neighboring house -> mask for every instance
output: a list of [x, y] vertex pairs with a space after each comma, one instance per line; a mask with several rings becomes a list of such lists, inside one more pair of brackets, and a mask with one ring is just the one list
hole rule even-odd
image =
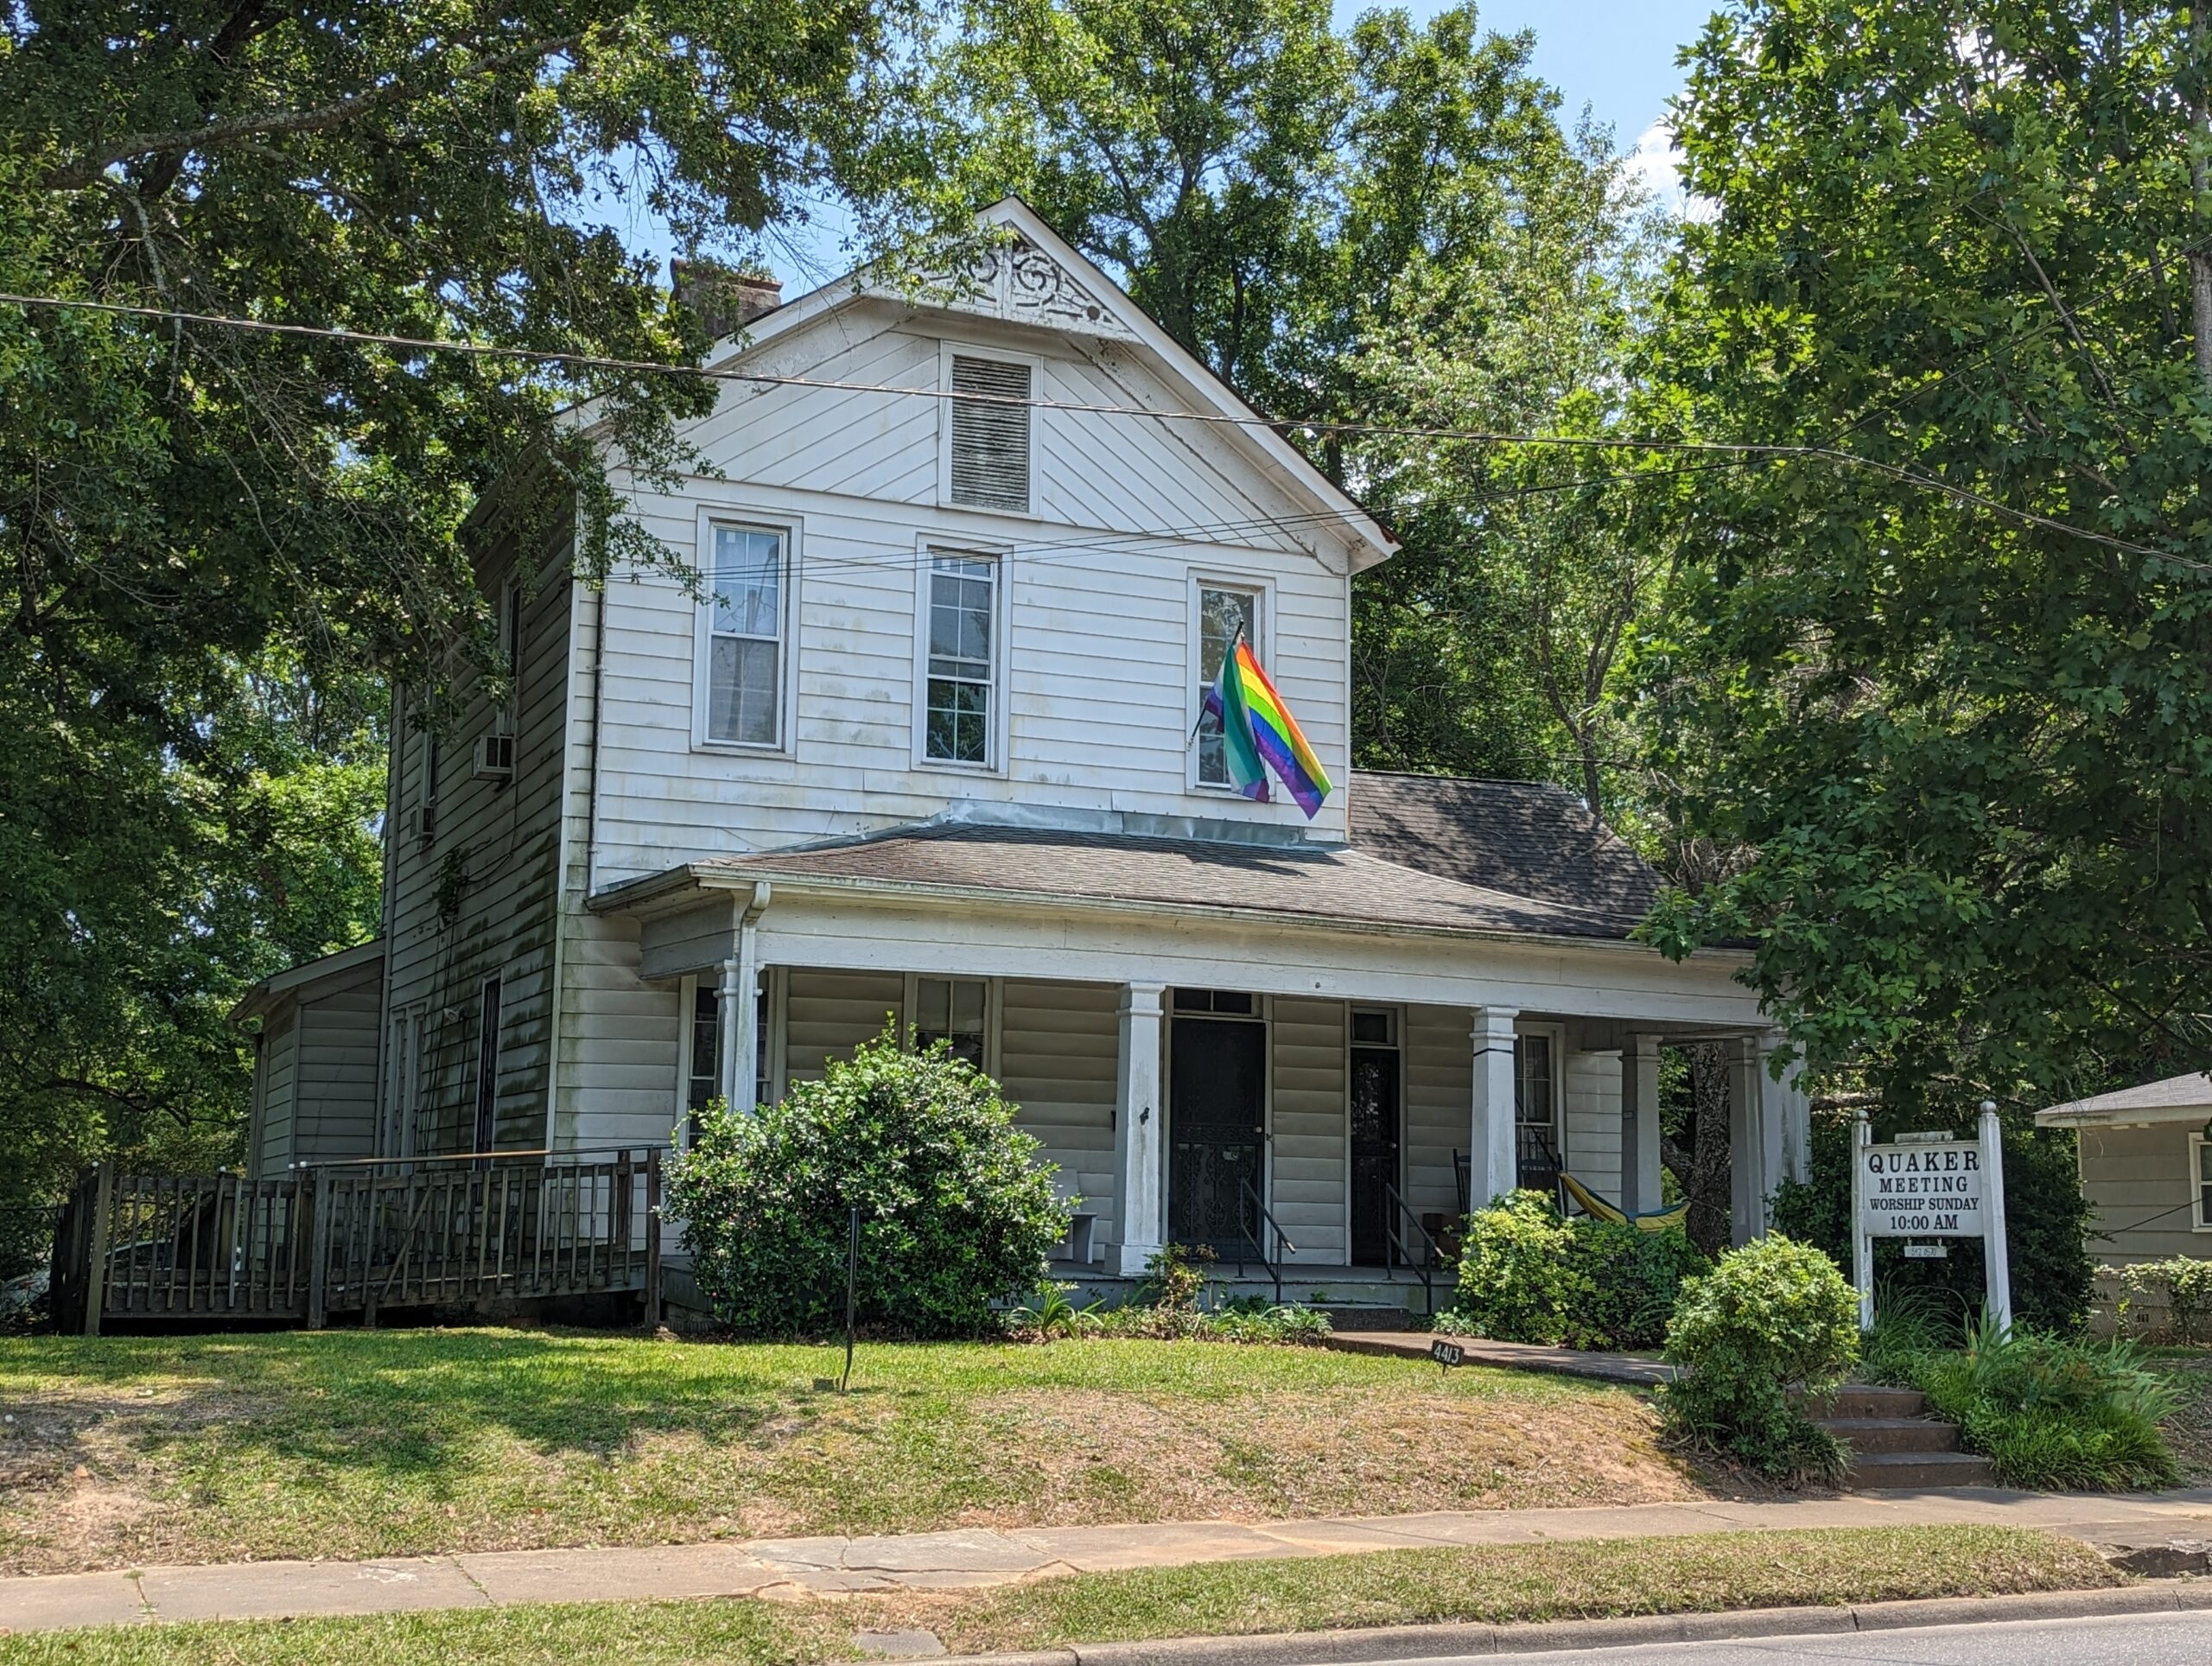
[[[1776, 1042], [1728, 951], [1672, 963], [1627, 938], [1653, 895], [1654, 876], [1571, 796], [1551, 787], [1355, 772], [1351, 766], [1349, 626], [1353, 575], [1393, 554], [1391, 537], [1020, 203], [987, 212], [1017, 239], [980, 264], [973, 292], [930, 303], [842, 282], [754, 315], [709, 362], [747, 372], [685, 436], [717, 469], [668, 489], [616, 473], [644, 525], [707, 578], [711, 603], [658, 571], [575, 584], [567, 548], [489, 551], [479, 573], [516, 655], [512, 700], [474, 695], [442, 742], [397, 707], [382, 940], [269, 981], [245, 1005], [263, 1023], [252, 1149], [264, 1170], [330, 1155], [599, 1149], [668, 1142], [709, 1099], [771, 1100], [894, 1020], [962, 1051], [998, 1078], [1089, 1218], [1068, 1246], [1072, 1272], [1129, 1276], [1166, 1241], [1212, 1242], [1230, 1256], [1276, 1226], [1300, 1268], [1380, 1266], [1394, 1231], [1565, 1167], [1634, 1209], [1660, 1205], [1656, 1049], [1665, 1041], [1734, 1038], [1738, 1232], [1760, 1230], [1768, 1192], [1806, 1161], [1804, 1098], [1766, 1071]], [[1202, 690], [1241, 626], [1338, 785], [1317, 817], [1236, 796], [1200, 720]]]
[[2052, 1107], [2037, 1113], [2037, 1125], [2076, 1129], [2082, 1190], [2095, 1211], [2090, 1251], [2105, 1268], [2177, 1256], [2212, 1258], [2212, 1076], [2196, 1072]]

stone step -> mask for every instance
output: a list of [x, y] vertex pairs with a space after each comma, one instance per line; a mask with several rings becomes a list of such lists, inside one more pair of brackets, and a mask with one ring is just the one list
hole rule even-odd
[[1959, 1429], [1955, 1424], [1922, 1417], [1825, 1417], [1815, 1420], [1819, 1426], [1845, 1442], [1854, 1454], [1936, 1453], [1955, 1452], [1959, 1446]]
[[1846, 1485], [1865, 1490], [1928, 1489], [1994, 1485], [1996, 1481], [1993, 1467], [1986, 1456], [1961, 1453], [1853, 1453], [1847, 1474]]
[[1925, 1396], [1916, 1389], [1884, 1385], [1846, 1384], [1827, 1398], [1807, 1404], [1806, 1410], [1816, 1421], [1830, 1418], [1859, 1419], [1890, 1419], [1918, 1417], [1926, 1408]]

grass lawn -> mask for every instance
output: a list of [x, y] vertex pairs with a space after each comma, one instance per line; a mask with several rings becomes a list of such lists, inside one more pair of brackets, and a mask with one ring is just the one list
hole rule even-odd
[[851, 1656], [857, 1628], [927, 1626], [957, 1654], [1124, 1640], [1459, 1621], [1508, 1622], [2099, 1587], [2123, 1582], [2095, 1554], [2079, 1543], [2025, 1530], [1986, 1527], [1907, 1527], [1409, 1551], [1069, 1576], [988, 1591], [783, 1604], [755, 1599], [533, 1606], [385, 1618], [117, 1628], [0, 1639], [0, 1666], [401, 1666], [462, 1659], [480, 1666], [567, 1666], [576, 1660], [611, 1660], [633, 1666], [728, 1663], [732, 1666], [798, 1666]]
[[1704, 1496], [1696, 1476], [1656, 1446], [1656, 1414], [1639, 1394], [1563, 1379], [1294, 1348], [1109, 1340], [1017, 1345], [862, 1346], [850, 1396], [833, 1392], [838, 1349], [705, 1344], [631, 1334], [492, 1329], [1, 1341], [0, 1511], [0, 1574], [302, 1555], [351, 1558], [461, 1549], [654, 1542], [824, 1532], [1318, 1515], [1675, 1499]]

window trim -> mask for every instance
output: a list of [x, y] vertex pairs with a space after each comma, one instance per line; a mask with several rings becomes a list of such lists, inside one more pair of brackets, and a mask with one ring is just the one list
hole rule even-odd
[[[1570, 1150], [1567, 1102], [1567, 1026], [1561, 1023], [1529, 1022], [1515, 1024], [1516, 1042], [1525, 1037], [1546, 1038], [1550, 1044], [1551, 1087], [1551, 1130], [1559, 1151], [1562, 1169], [1571, 1167], [1573, 1154]], [[1516, 1058], [1516, 1076], [1517, 1084], [1519, 1064]]]
[[934, 970], [929, 973], [909, 972], [904, 975], [901, 995], [899, 1032], [901, 1039], [918, 1027], [918, 985], [924, 977], [949, 982], [976, 982], [984, 985], [983, 1043], [983, 1073], [997, 1081], [1001, 1063], [1002, 987], [1004, 980], [996, 976]]
[[[917, 540], [912, 698], [911, 749], [912, 765], [917, 770], [1002, 779], [1008, 775], [1011, 695], [1010, 607], [1012, 549], [984, 540], [950, 540], [925, 535]], [[987, 757], [982, 763], [931, 758], [927, 751], [929, 631], [934, 559], [937, 556], [988, 560], [995, 564], [991, 687], [995, 696], [987, 726]]]
[[[1200, 749], [1197, 731], [1204, 705], [1200, 687], [1204, 592], [1210, 589], [1250, 595], [1255, 600], [1252, 646], [1263, 664], [1272, 663], [1272, 628], [1275, 607], [1275, 586], [1268, 575], [1210, 568], [1191, 569], [1186, 584], [1186, 642], [1185, 659], [1185, 709], [1184, 717], [1185, 788], [1192, 794], [1241, 800], [1256, 811], [1264, 808], [1255, 801], [1243, 798], [1231, 784], [1204, 781], [1200, 776]], [[1287, 797], [1278, 791], [1271, 795], [1270, 806], [1281, 803]]]
[[2212, 1142], [2201, 1132], [2191, 1132], [2189, 1144], [2190, 1166], [2188, 1171], [2192, 1205], [2192, 1231], [2212, 1234], [2212, 1211], [2208, 1211], [2206, 1202], [2208, 1182], [2204, 1172], [2205, 1152], [2212, 1148]]
[[[942, 509], [962, 513], [1032, 520], [1040, 520], [1042, 412], [1034, 401], [1044, 397], [1045, 359], [1039, 354], [977, 342], [940, 339], [938, 387], [947, 396], [940, 399], [938, 503]], [[952, 493], [953, 410], [952, 375], [954, 356], [1025, 365], [1030, 369], [1030, 405], [1027, 409], [1028, 428], [1029, 489], [1027, 508], [1019, 510], [957, 502]]]
[[[757, 758], [794, 759], [801, 608], [798, 601], [803, 570], [803, 517], [734, 504], [702, 505], [697, 512], [694, 561], [704, 594], [691, 599], [695, 637], [692, 681], [691, 743], [693, 750]], [[777, 741], [772, 744], [720, 739], [710, 734], [714, 536], [718, 526], [779, 532], [785, 540], [779, 620], [780, 655]]]

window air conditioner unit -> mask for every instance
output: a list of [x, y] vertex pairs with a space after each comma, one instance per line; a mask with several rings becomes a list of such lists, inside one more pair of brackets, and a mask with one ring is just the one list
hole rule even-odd
[[405, 812], [403, 822], [403, 834], [420, 847], [428, 848], [434, 840], [435, 832], [435, 805], [431, 804], [419, 805]]
[[479, 737], [475, 744], [471, 773], [474, 779], [505, 784], [512, 780], [514, 770], [514, 736], [509, 734], [490, 733]]

